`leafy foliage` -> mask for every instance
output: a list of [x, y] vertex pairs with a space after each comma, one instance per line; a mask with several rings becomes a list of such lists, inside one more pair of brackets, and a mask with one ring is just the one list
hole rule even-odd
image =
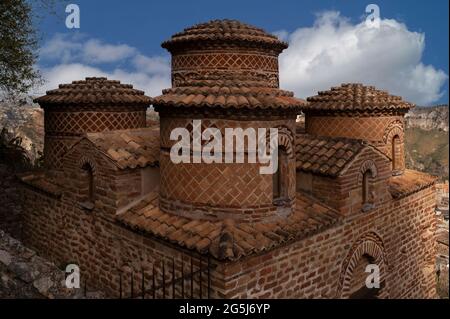
[[29, 2], [25, 0], [0, 0], [0, 91], [7, 96], [15, 96], [23, 93], [27, 93], [31, 87], [41, 82], [41, 77], [38, 71], [33, 68], [37, 58], [37, 48], [38, 44], [37, 35], [33, 25], [33, 19], [32, 8]]

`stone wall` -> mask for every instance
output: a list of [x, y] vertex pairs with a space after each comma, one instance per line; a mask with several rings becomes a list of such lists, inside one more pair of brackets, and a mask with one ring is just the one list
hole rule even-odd
[[104, 296], [101, 292], [90, 292], [85, 294], [84, 288], [70, 289], [66, 288], [65, 283], [65, 273], [59, 269], [52, 263], [37, 255], [34, 251], [23, 246], [20, 242], [1, 230], [0, 231], [0, 299], [9, 298], [32, 298], [36, 299], [51, 298], [98, 298]]

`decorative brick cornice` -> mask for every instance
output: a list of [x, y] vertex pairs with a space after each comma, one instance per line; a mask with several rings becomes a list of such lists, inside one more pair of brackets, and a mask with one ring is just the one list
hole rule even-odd
[[230, 109], [291, 109], [298, 110], [305, 102], [294, 97], [292, 92], [279, 90], [278, 57], [282, 50], [287, 48], [287, 44], [282, 42], [275, 36], [267, 33], [263, 30], [234, 20], [216, 20], [196, 25], [172, 36], [170, 40], [165, 42], [161, 45], [172, 53], [172, 88], [163, 91], [162, 95], [154, 98], [152, 102], [157, 110], [161, 107], [184, 107]]

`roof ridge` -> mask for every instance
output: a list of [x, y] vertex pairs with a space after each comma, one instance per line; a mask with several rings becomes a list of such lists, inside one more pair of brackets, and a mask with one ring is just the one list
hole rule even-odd
[[272, 47], [281, 51], [287, 47], [287, 43], [279, 40], [278, 37], [265, 31], [264, 29], [232, 19], [216, 19], [201, 23], [198, 23], [183, 29], [183, 30], [172, 35], [171, 38], [163, 42], [161, 46], [166, 49], [171, 50], [174, 46], [185, 43], [194, 43], [198, 44], [204, 41], [217, 41], [227, 43], [235, 41], [242, 41], [250, 43], [261, 43]]
[[124, 84], [117, 80], [109, 80], [105, 77], [86, 77], [85, 80], [76, 80], [69, 83], [59, 84], [57, 88], [46, 91], [46, 95], [35, 98], [33, 101], [42, 105], [51, 104], [116, 104], [150, 105], [151, 98], [146, 96], [144, 91], [136, 89], [130, 84]]

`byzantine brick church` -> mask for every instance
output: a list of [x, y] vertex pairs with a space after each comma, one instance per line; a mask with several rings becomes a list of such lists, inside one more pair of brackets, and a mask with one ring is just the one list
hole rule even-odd
[[[172, 282], [171, 288], [156, 297], [267, 298], [434, 298], [436, 294], [434, 266], [435, 246], [434, 231], [435, 177], [404, 168], [404, 115], [413, 105], [376, 88], [359, 84], [343, 84], [304, 100], [294, 97], [293, 93], [279, 88], [278, 56], [288, 45], [261, 29], [233, 20], [216, 20], [186, 28], [161, 45], [172, 54], [172, 86], [153, 98], [127, 84], [104, 78], [89, 78], [62, 85], [35, 100], [45, 111], [45, 169], [20, 176], [24, 186], [23, 237], [25, 243], [61, 266], [71, 263], [79, 265], [82, 277], [92, 286], [104, 289], [112, 296], [142, 289], [139, 282]], [[170, 139], [172, 129], [182, 126], [192, 132], [193, 119], [201, 120], [202, 129], [212, 127], [224, 132], [225, 128], [278, 128], [278, 147], [279, 169], [272, 175], [259, 174], [260, 163], [173, 163], [168, 154], [176, 141]], [[366, 287], [366, 267], [375, 263], [380, 269], [380, 286], [371, 290]], [[146, 127], [146, 110], [151, 104], [160, 115], [160, 124]], [[191, 268], [200, 269], [194, 282], [185, 276]], [[306, 116], [304, 126], [295, 121], [300, 112]]]

